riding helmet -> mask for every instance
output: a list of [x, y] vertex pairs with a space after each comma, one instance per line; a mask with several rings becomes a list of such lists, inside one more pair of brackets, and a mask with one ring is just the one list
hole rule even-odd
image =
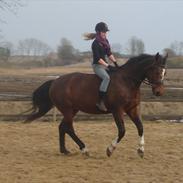
[[103, 22], [99, 22], [101, 23], [97, 23], [95, 27], [95, 31], [98, 32], [105, 32], [109, 31], [107, 24]]

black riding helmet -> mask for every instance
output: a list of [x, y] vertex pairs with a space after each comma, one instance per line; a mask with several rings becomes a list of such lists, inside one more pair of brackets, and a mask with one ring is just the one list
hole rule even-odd
[[99, 22], [101, 23], [97, 23], [95, 27], [95, 31], [98, 32], [105, 32], [109, 31], [107, 24], [103, 22]]

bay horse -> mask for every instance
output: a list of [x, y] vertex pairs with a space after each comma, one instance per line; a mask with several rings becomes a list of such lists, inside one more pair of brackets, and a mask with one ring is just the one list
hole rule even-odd
[[166, 62], [168, 55], [163, 56], [158, 53], [155, 55], [143, 54], [129, 59], [126, 63], [118, 68], [116, 72], [109, 73], [111, 80], [108, 89], [107, 95], [105, 99], [105, 104], [107, 108], [107, 112], [100, 111], [96, 106], [96, 104], [99, 99], [98, 93], [99, 87], [101, 81], [99, 77], [94, 74], [74, 73], [63, 75], [54, 80], [47, 81], [35, 90], [32, 97], [34, 112], [27, 118], [26, 122], [32, 121], [44, 115], [54, 106], [63, 114], [63, 118], [59, 126], [59, 134], [60, 152], [65, 154], [69, 153], [65, 145], [65, 134], [67, 133], [79, 147], [84, 154], [88, 154], [88, 151], [85, 145], [75, 133], [73, 125], [73, 119], [77, 112], [81, 111], [92, 114], [103, 114], [112, 113], [115, 122], [118, 130], [118, 136], [106, 149], [107, 156], [111, 156], [114, 150], [125, 134], [124, 117], [125, 112], [136, 125], [140, 139], [139, 146], [137, 151], [140, 157], [143, 157], [144, 153], [144, 135], [142, 121], [141, 121], [139, 108], [140, 102], [140, 89], [141, 83], [146, 81], [152, 88], [152, 91], [155, 96], [161, 96], [164, 92], [164, 86], [163, 82], [165, 74]]

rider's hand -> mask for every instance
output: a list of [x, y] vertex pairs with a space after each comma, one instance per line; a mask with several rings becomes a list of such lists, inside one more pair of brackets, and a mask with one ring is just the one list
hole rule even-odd
[[116, 63], [118, 62], [114, 62], [115, 67], [118, 68], [120, 66]]
[[109, 66], [107, 67], [110, 72], [114, 72], [118, 69], [117, 68], [111, 65], [107, 65]]

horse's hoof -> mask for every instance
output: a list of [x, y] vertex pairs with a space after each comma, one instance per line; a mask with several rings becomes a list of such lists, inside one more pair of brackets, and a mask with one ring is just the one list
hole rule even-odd
[[108, 149], [110, 148], [107, 148], [106, 153], [109, 158], [112, 154], [112, 152]]
[[82, 153], [82, 154], [88, 157], [90, 156], [89, 153], [90, 152], [86, 152]]
[[138, 155], [142, 158], [144, 157], [144, 151], [143, 151], [140, 149], [137, 150]]
[[89, 156], [89, 152], [87, 148], [83, 148], [81, 151], [83, 155], [88, 156]]
[[70, 153], [70, 151], [66, 150], [61, 150], [60, 152], [65, 155], [69, 155]]

